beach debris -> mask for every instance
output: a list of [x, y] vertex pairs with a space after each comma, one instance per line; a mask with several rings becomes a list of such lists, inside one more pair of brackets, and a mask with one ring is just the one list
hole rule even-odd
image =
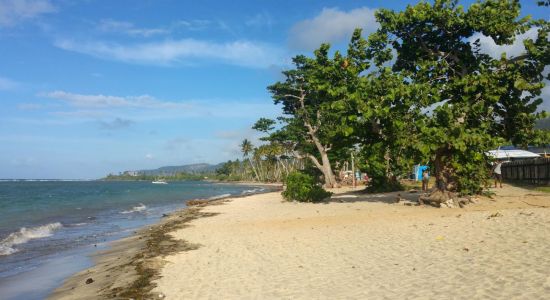
[[168, 214], [163, 213], [162, 216], [162, 218], [168, 217], [170, 215]]
[[187, 207], [188, 206], [201, 206], [205, 205], [209, 203], [209, 200], [190, 200], [186, 202]]
[[[443, 208], [452, 208], [456, 207], [455, 204], [454, 200], [452, 199], [447, 199], [449, 200], [440, 203], [440, 207]], [[460, 207], [460, 204], [459, 205]]]
[[527, 213], [523, 212], [518, 213], [521, 215], [530, 216], [531, 216], [535, 213], [533, 212]]
[[398, 203], [406, 199], [402, 198], [400, 193], [398, 193], [396, 198], [395, 203]]
[[503, 215], [499, 212], [495, 212], [497, 213], [494, 213], [488, 216], [487, 219], [495, 218], [498, 217], [502, 217]]
[[446, 239], [442, 236], [437, 236], [435, 239], [439, 241]]
[[469, 251], [469, 249], [465, 247], [461, 250], [463, 250], [467, 252]]
[[91, 278], [88, 278], [85, 282], [86, 284], [90, 284], [94, 282], [95, 281]]
[[461, 216], [461, 214], [459, 214], [455, 217], [458, 218], [462, 217]]

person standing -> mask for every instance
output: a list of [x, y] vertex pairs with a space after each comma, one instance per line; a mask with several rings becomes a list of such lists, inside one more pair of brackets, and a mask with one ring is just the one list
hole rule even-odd
[[500, 188], [502, 188], [502, 172], [501, 168], [502, 166], [502, 162], [498, 160], [494, 167], [493, 172], [495, 183], [495, 188], [497, 188], [497, 183], [501, 184], [500, 185]]
[[422, 173], [422, 191], [427, 191], [429, 183], [429, 174], [427, 169], [424, 169]]

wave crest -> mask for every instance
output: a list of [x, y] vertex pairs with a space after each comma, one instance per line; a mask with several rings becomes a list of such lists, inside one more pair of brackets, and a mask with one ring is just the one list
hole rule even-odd
[[217, 195], [209, 198], [206, 200], [214, 200], [224, 198], [229, 197], [232, 195], [230, 194], [220, 194], [222, 195]]
[[250, 194], [254, 194], [256, 193], [265, 191], [265, 188], [255, 188], [253, 189], [245, 190], [240, 193], [243, 195]]
[[141, 203], [137, 206], [134, 206], [132, 209], [120, 212], [123, 214], [128, 214], [138, 212], [145, 211], [147, 208], [147, 206]]
[[51, 236], [55, 230], [57, 230], [63, 227], [62, 223], [56, 222], [40, 226], [34, 227], [29, 228], [23, 227], [18, 231], [10, 234], [0, 242], [0, 255], [9, 255], [19, 251], [13, 247], [13, 246], [25, 243], [33, 239], [37, 239]]

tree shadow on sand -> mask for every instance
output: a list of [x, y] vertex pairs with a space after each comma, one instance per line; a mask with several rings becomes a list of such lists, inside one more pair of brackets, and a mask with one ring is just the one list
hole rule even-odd
[[340, 194], [336, 194], [332, 196], [328, 202], [341, 203], [368, 202], [374, 203], [377, 202], [389, 204], [399, 203], [403, 203], [406, 205], [418, 205], [418, 198], [421, 194], [421, 193], [410, 191], [401, 191], [381, 193], [366, 193], [361, 188], [356, 190]]

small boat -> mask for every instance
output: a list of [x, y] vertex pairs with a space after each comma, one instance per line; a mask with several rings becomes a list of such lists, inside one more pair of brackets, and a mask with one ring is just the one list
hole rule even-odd
[[152, 181], [152, 184], [169, 184], [163, 179], [160, 179]]

